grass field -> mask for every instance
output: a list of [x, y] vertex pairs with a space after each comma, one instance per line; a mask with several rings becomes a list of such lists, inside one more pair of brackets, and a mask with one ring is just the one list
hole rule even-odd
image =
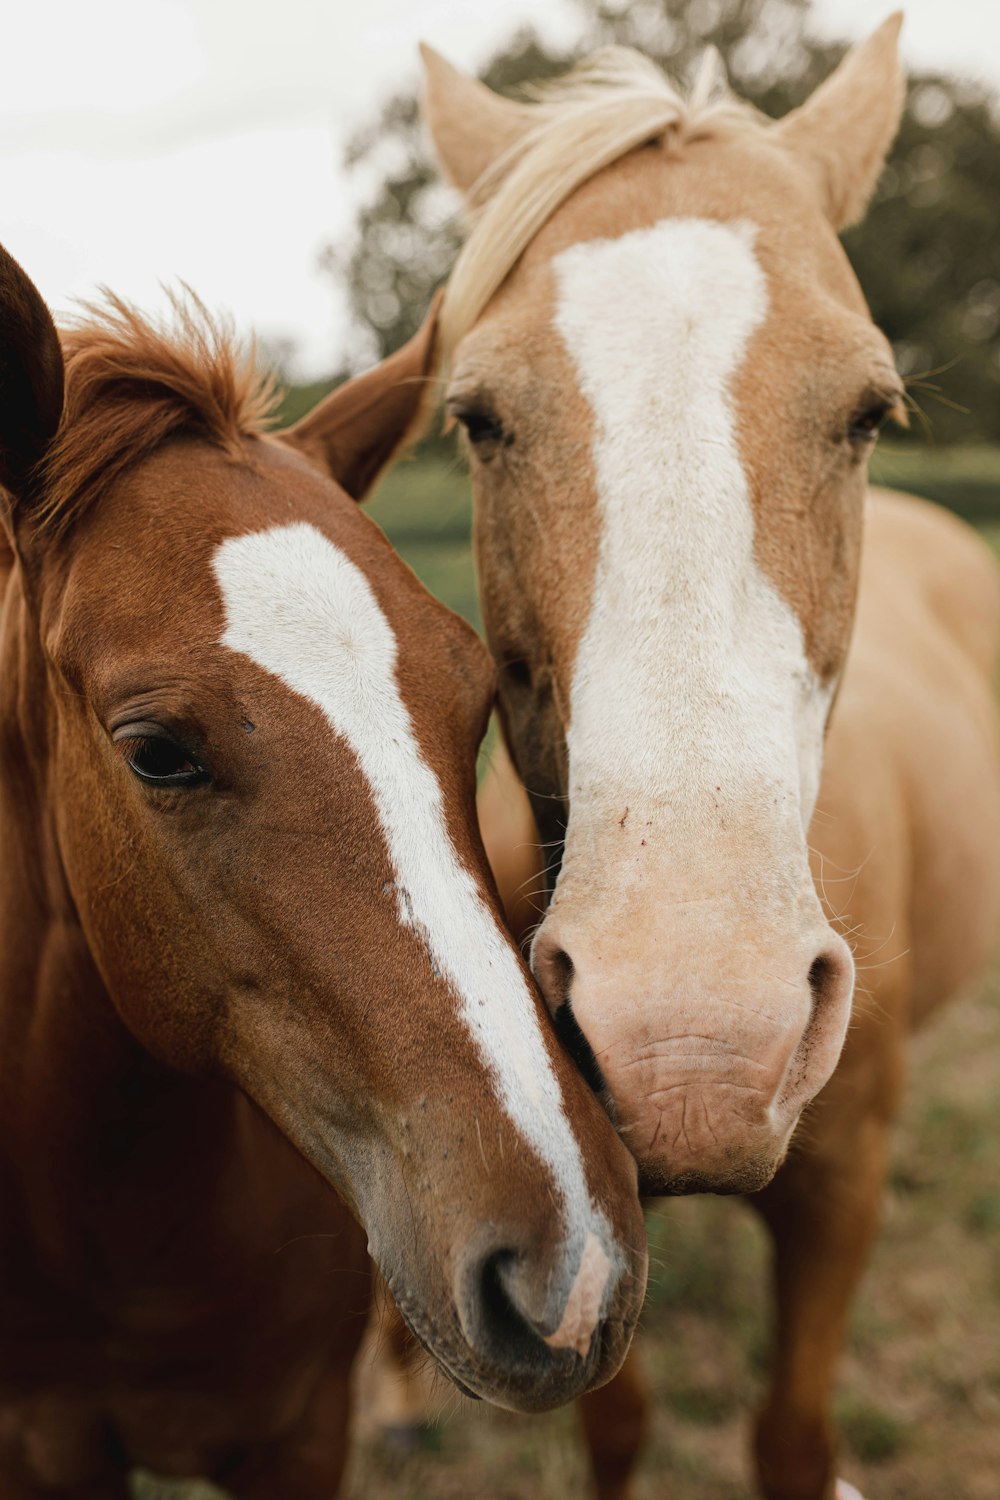
[[461, 459], [438, 456], [403, 460], [390, 471], [365, 509], [383, 527], [392, 543], [433, 593], [479, 628], [481, 624], [476, 594], [471, 551], [471, 495], [467, 473]]
[[[883, 1232], [855, 1309], [836, 1405], [844, 1438], [842, 1470], [872, 1500], [996, 1500], [1000, 1495], [1000, 1033], [1000, 971], [981, 993], [952, 1008], [914, 1044], [912, 1075], [897, 1137]], [[760, 1396], [768, 1349], [766, 1244], [752, 1212], [733, 1199], [691, 1198], [656, 1207], [649, 1216], [652, 1270], [639, 1345], [656, 1393], [656, 1416], [636, 1489], [641, 1500], [743, 1500], [751, 1494], [747, 1456], [748, 1417]], [[530, 1420], [476, 1405], [445, 1391], [438, 1396], [439, 1415], [419, 1451], [402, 1458], [370, 1432], [357, 1438], [350, 1463], [345, 1500], [567, 1500], [587, 1494], [586, 1470], [572, 1410]], [[382, 485], [370, 510], [429, 588], [478, 624], [471, 569], [468, 482], [458, 463], [437, 457], [400, 464]], [[954, 454], [885, 449], [875, 466], [878, 481], [928, 493], [978, 517], [1000, 552], [1000, 462], [992, 449]], [[177, 1486], [138, 1488], [141, 1500], [178, 1496]]]

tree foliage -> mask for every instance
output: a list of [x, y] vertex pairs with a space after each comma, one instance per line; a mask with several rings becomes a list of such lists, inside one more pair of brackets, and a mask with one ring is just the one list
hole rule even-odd
[[[877, 320], [895, 345], [898, 362], [939, 441], [1000, 438], [1000, 108], [984, 87], [935, 73], [913, 77], [901, 131], [866, 221], [844, 240]], [[603, 0], [574, 0], [580, 16], [579, 42], [569, 54], [552, 53], [529, 30], [518, 33], [480, 75], [502, 93], [562, 71], [579, 56], [611, 42], [638, 47], [680, 80], [690, 76], [706, 44], [719, 48], [735, 91], [775, 117], [797, 104], [832, 70], [843, 50], [811, 36], [809, 0], [629, 0], [619, 5]], [[398, 347], [417, 327], [434, 288], [446, 278], [462, 237], [455, 198], [440, 180], [421, 126], [416, 96], [401, 93], [390, 100], [348, 146], [347, 167], [371, 185], [349, 244], [329, 247], [325, 259], [331, 273], [346, 282], [357, 330], [357, 356], [365, 361]]]

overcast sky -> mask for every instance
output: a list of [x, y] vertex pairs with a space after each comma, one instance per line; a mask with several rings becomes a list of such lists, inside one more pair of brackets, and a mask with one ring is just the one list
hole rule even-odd
[[[416, 40], [425, 38], [460, 65], [476, 66], [526, 18], [554, 39], [572, 39], [574, 14], [568, 0], [266, 0], [34, 0], [4, 11], [0, 129], [0, 239], [23, 264], [58, 314], [102, 282], [146, 307], [160, 304], [159, 282], [186, 279], [212, 308], [229, 309], [241, 328], [297, 344], [299, 375], [321, 374], [337, 366], [344, 343], [344, 306], [330, 278], [316, 269], [320, 249], [350, 226], [351, 204], [339, 163], [343, 140], [394, 87], [416, 82]], [[910, 0], [903, 49], [912, 64], [951, 68], [1000, 82], [1000, 0]], [[815, 0], [816, 29], [848, 40], [864, 36], [893, 6], [865, 0]]]

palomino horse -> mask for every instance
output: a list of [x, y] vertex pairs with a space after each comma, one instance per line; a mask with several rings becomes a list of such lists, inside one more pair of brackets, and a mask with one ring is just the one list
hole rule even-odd
[[[801, 108], [776, 124], [731, 101], [713, 102], [703, 79], [687, 102], [639, 55], [605, 53], [532, 104], [504, 100], [428, 53], [427, 116], [444, 168], [477, 214], [441, 312], [448, 410], [468, 434], [475, 497], [477, 559], [487, 636], [499, 665], [503, 727], [547, 854], [548, 907], [532, 941], [532, 963], [559, 1030], [637, 1157], [644, 1192], [751, 1191], [774, 1236], [778, 1316], [775, 1374], [755, 1431], [759, 1481], [772, 1500], [820, 1500], [834, 1489], [829, 1393], [847, 1311], [875, 1227], [907, 1029], [983, 968], [1000, 918], [1000, 793], [991, 673], [998, 637], [997, 574], [982, 545], [952, 518], [898, 498], [873, 503], [855, 648], [843, 676], [858, 584], [868, 456], [885, 417], [901, 413], [904, 390], [835, 234], [862, 214], [897, 126], [904, 93], [894, 16]], [[626, 1375], [588, 1402], [602, 1496], [622, 1496], [641, 1421], [641, 1397]], [[880, 952], [853, 1005], [853, 959], [841, 927]], [[801, 1112], [826, 1085], [787, 1158]], [[823, 735], [836, 697], [821, 790]]]
[[348, 1376], [368, 1308], [367, 1243], [418, 1337], [462, 1388], [519, 1409], [545, 1408], [611, 1376], [623, 1359], [645, 1287], [645, 1249], [634, 1162], [550, 1035], [547, 1017], [504, 927], [474, 820], [475, 756], [493, 696], [493, 666], [470, 628], [431, 599], [355, 504], [397, 444], [421, 401], [433, 325], [385, 365], [337, 392], [287, 435], [265, 436], [261, 386], [198, 307], [185, 304], [173, 337], [115, 301], [59, 342], [44, 303], [6, 255], [0, 264], [0, 442], [5, 516], [0, 789], [0, 1057], [0, 1486], [4, 1499], [125, 1497], [130, 1467], [213, 1477], [238, 1498], [331, 1500], [343, 1465]]

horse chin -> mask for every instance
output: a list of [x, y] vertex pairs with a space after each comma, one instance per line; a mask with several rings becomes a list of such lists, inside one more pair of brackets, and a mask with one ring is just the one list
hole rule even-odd
[[734, 1164], [730, 1167], [708, 1172], [689, 1170], [673, 1173], [669, 1162], [639, 1160], [639, 1181], [640, 1197], [647, 1198], [708, 1193], [722, 1196], [757, 1193], [769, 1185], [786, 1157], [786, 1147], [777, 1154]]

